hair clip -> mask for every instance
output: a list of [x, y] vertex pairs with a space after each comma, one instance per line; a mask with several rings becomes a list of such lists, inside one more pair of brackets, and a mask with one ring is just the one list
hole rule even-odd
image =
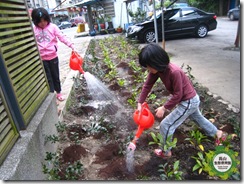
[[39, 16], [42, 17], [42, 12], [39, 11]]

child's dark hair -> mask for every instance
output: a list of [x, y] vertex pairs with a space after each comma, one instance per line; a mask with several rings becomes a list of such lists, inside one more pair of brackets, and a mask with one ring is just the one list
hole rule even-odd
[[149, 66], [157, 70], [158, 71], [164, 71], [167, 67], [169, 63], [170, 62], [169, 57], [166, 51], [161, 47], [157, 44], [155, 43], [151, 43], [142, 48], [140, 53], [139, 54], [139, 62], [141, 66], [145, 67]]
[[44, 8], [40, 7], [40, 8], [33, 9], [32, 13], [31, 14], [32, 20], [35, 26], [39, 26], [38, 25], [41, 21], [42, 17], [46, 22], [47, 20], [48, 24], [51, 22], [50, 17], [48, 11]]

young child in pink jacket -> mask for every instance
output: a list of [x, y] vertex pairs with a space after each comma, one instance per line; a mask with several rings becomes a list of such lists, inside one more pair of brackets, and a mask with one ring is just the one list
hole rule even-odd
[[64, 36], [60, 30], [55, 24], [51, 23], [50, 17], [46, 9], [42, 8], [38, 8], [33, 10], [31, 15], [33, 23], [34, 23], [34, 31], [40, 54], [41, 58], [43, 62], [46, 74], [50, 88], [50, 92], [52, 92], [56, 91], [56, 96], [59, 101], [63, 101], [65, 99], [61, 93], [61, 84], [59, 74], [59, 61], [57, 53], [58, 47], [57, 42], [58, 44], [58, 39], [73, 50], [74, 50], [74, 45]]

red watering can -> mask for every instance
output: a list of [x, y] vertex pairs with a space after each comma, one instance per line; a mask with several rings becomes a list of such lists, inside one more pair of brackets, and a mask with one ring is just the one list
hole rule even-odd
[[82, 68], [83, 63], [83, 59], [82, 58], [76, 51], [72, 51], [70, 59], [70, 61], [69, 65], [72, 70], [79, 70], [80, 72], [80, 73], [84, 74], [84, 72]]
[[145, 101], [142, 105], [142, 108], [140, 112], [137, 110], [134, 112], [133, 117], [133, 118], [135, 122], [138, 126], [138, 129], [135, 136], [136, 136], [137, 140], [138, 139], [144, 130], [145, 129], [147, 129], [151, 127], [154, 123], [154, 117], [152, 113], [150, 111], [147, 103]]

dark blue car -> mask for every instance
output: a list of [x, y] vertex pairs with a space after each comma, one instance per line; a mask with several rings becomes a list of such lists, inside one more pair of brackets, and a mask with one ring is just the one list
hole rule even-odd
[[240, 5], [234, 8], [229, 10], [227, 14], [228, 18], [231, 20], [238, 20], [240, 15]]

